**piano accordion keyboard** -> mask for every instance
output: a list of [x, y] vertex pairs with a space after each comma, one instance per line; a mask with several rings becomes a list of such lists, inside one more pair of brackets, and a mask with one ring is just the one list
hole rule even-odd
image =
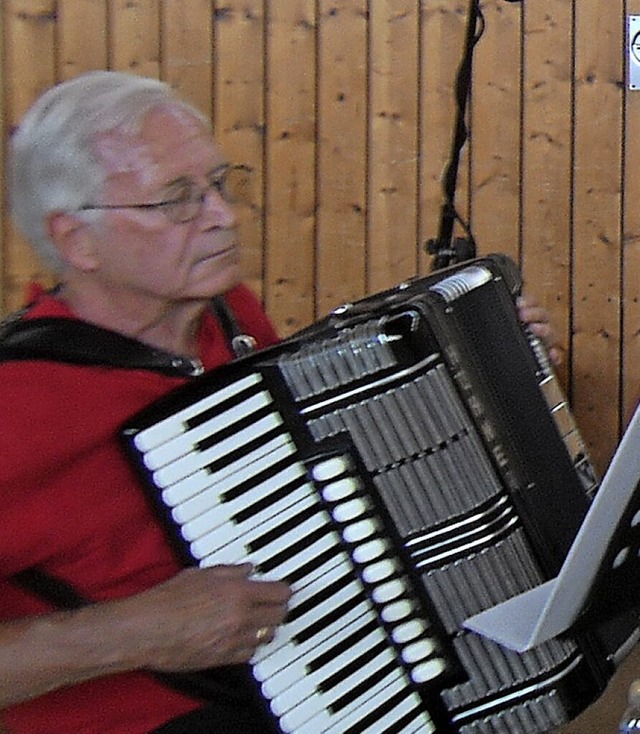
[[[436, 731], [419, 693], [420, 687], [447, 676], [449, 663], [429, 620], [415, 600], [416, 594], [393, 545], [389, 541], [349, 454], [331, 453], [303, 461], [277, 410], [255, 374], [235, 385], [233, 404], [212, 417], [210, 398], [136, 437], [136, 443], [192, 559], [201, 567], [251, 561], [257, 578], [287, 580], [293, 592], [288, 616], [272, 642], [260, 648], [252, 661], [253, 674], [282, 732], [346, 732], [370, 719], [375, 732], [386, 717], [389, 731], [403, 721], [400, 731]], [[219, 438], [233, 423], [229, 438]]]

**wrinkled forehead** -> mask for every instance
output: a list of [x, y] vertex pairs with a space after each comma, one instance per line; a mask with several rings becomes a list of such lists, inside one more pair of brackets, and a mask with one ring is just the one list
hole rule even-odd
[[182, 161], [185, 168], [202, 157], [220, 158], [220, 154], [212, 139], [211, 132], [206, 123], [184, 107], [169, 105], [152, 109], [146, 114], [138, 132], [121, 128], [99, 135], [94, 142], [94, 149], [98, 158], [105, 168], [108, 177], [134, 173], [155, 178], [162, 168], [167, 168], [167, 173], [176, 173]]

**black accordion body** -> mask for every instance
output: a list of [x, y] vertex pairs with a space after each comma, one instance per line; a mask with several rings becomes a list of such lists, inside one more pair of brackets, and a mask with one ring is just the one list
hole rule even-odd
[[515, 653], [463, 628], [464, 619], [557, 575], [599, 483], [541, 343], [518, 321], [514, 303], [522, 282], [511, 260], [490, 256], [448, 269], [347, 306], [283, 343], [201, 376], [129, 421], [122, 431], [124, 444], [184, 563], [202, 566], [252, 561], [260, 578], [288, 580], [294, 591], [287, 620], [271, 643], [261, 647], [250, 665], [257, 688], [278, 732], [313, 734], [459, 733], [528, 734], [550, 731], [574, 717], [600, 695], [613, 671], [615, 654], [637, 631], [634, 617], [611, 624], [582, 626], [524, 653]]

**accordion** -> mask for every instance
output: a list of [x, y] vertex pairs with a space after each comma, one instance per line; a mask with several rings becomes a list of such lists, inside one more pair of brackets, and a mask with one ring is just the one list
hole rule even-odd
[[615, 668], [616, 655], [636, 633], [636, 614], [582, 626], [520, 654], [464, 629], [464, 619], [556, 576], [598, 488], [598, 479], [541, 343], [518, 319], [515, 299], [521, 287], [520, 273], [508, 257], [492, 255], [443, 270], [335, 310], [330, 316], [276, 346], [206, 373], [129, 420], [122, 430], [123, 443], [184, 564], [206, 566], [252, 561], [258, 577], [287, 580], [293, 590], [288, 616], [272, 642], [260, 648], [251, 662], [252, 677], [279, 733], [374, 734], [426, 732], [513, 734], [551, 731], [577, 715], [601, 694]]

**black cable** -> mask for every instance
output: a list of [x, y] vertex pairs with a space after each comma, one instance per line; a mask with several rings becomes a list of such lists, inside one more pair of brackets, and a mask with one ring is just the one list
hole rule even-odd
[[[469, 137], [469, 131], [466, 120], [467, 108], [471, 87], [474, 49], [485, 31], [485, 20], [479, 0], [470, 0], [468, 20], [463, 57], [458, 69], [455, 91], [456, 107], [456, 116], [450, 157], [443, 176], [443, 198], [438, 235], [436, 239], [429, 240], [426, 245], [427, 251], [434, 256], [431, 270], [437, 270], [452, 264], [475, 257], [476, 245], [469, 225], [458, 212], [455, 205], [455, 195], [461, 151]], [[453, 238], [453, 228], [457, 221], [465, 232], [466, 238]]]

